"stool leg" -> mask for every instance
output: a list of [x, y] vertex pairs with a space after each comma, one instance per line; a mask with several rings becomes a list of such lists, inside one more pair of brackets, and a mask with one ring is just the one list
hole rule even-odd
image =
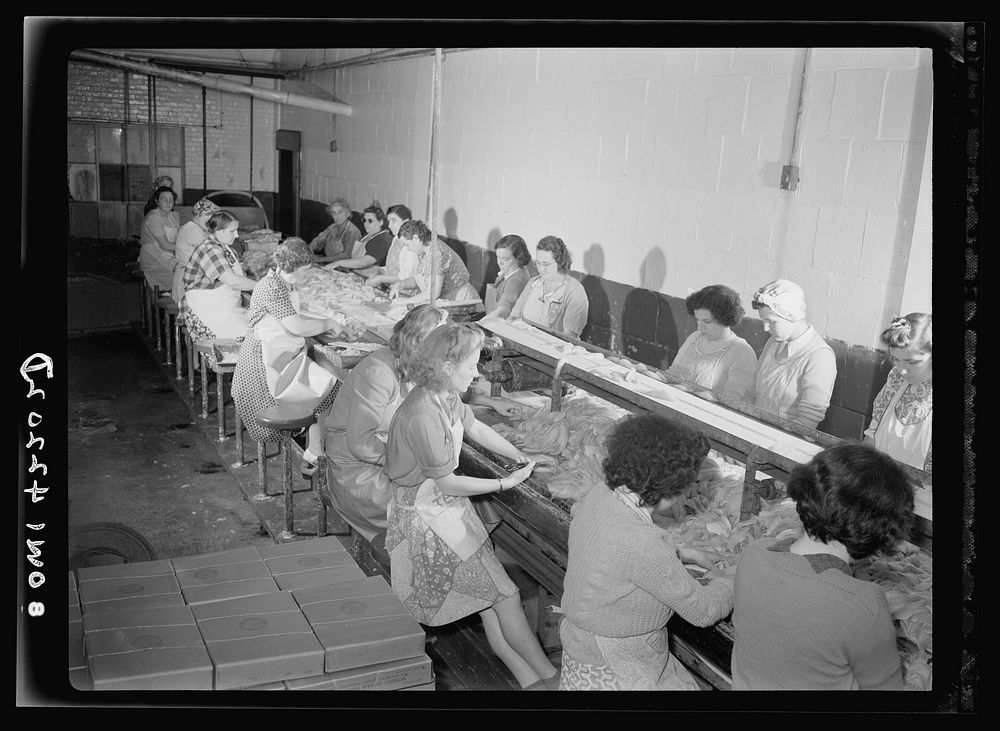
[[174, 319], [174, 334], [176, 366], [176, 380], [183, 380], [183, 343], [181, 331], [181, 320], [179, 314]]
[[206, 358], [203, 353], [199, 353], [199, 360], [201, 372], [201, 382], [202, 414], [202, 418], [207, 419], [208, 417], [208, 376]]
[[236, 438], [237, 458], [237, 462], [232, 465], [234, 467], [241, 467], [245, 465], [244, 456], [244, 445], [242, 423], [238, 407], [234, 404], [235, 438]]
[[267, 485], [266, 456], [266, 443], [262, 440], [257, 442], [258, 487], [258, 492], [254, 499], [261, 500], [268, 498]]
[[324, 537], [327, 533], [327, 512], [322, 492], [327, 482], [326, 476], [328, 467], [328, 461], [326, 456], [321, 456], [317, 461], [317, 468], [316, 472], [311, 479], [315, 493], [315, 497], [317, 501], [317, 537]]
[[282, 467], [283, 472], [282, 479], [284, 498], [285, 530], [278, 536], [283, 540], [292, 540], [295, 536], [294, 528], [293, 505], [292, 467], [291, 462], [290, 438], [288, 432], [281, 432]]
[[166, 352], [166, 357], [165, 364], [169, 366], [173, 364], [172, 343], [172, 337], [171, 314], [166, 310], [164, 310], [164, 318], [163, 316], [165, 330], [164, 337]]
[[218, 370], [216, 374], [217, 407], [218, 423], [218, 441], [222, 442], [226, 440], [225, 427], [225, 414], [224, 391], [224, 385], [225, 375], [222, 370]]
[[185, 339], [187, 348], [188, 366], [188, 381], [189, 395], [193, 398], [195, 391], [195, 383], [194, 379], [195, 365], [195, 358], [193, 340], [188, 332]]
[[147, 338], [152, 342], [154, 330], [153, 331], [155, 308], [155, 303], [152, 298], [152, 291], [148, 282], [144, 278], [143, 288], [146, 310], [146, 322], [145, 322]]
[[141, 323], [143, 331], [148, 330], [148, 325], [147, 310], [148, 306], [145, 280], [143, 279], [140, 283], [140, 307], [141, 311], [140, 313]]

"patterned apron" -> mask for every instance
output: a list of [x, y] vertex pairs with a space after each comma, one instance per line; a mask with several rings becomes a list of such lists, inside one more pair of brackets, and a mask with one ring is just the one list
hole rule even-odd
[[902, 419], [897, 413], [898, 403], [908, 388], [905, 380], [891, 398], [880, 421], [874, 436], [874, 444], [876, 448], [887, 453], [895, 459], [918, 469], [924, 469], [926, 457], [931, 445], [931, 409], [922, 407], [908, 408], [904, 406]]
[[[242, 305], [240, 289], [221, 283], [218, 287], [211, 289], [189, 289], [184, 294], [188, 306], [194, 313], [214, 334], [216, 338], [233, 339], [245, 336], [249, 327], [245, 311]], [[233, 272], [240, 276], [244, 276], [244, 271], [240, 262], [228, 259]]]

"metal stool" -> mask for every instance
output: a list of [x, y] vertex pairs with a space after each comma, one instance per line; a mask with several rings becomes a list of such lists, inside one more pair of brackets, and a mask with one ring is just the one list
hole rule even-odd
[[[225, 375], [234, 373], [236, 364], [220, 362], [219, 354], [216, 350], [216, 340], [195, 341], [193, 351], [198, 354], [201, 377], [202, 418], [207, 419], [209, 414], [208, 371], [210, 370], [216, 374], [216, 393], [218, 428], [218, 441], [226, 441], [225, 418], [225, 398], [224, 385]], [[235, 432], [239, 454], [243, 454], [242, 439], [242, 425], [240, 419], [239, 410], [234, 408], [235, 418]]]
[[[165, 363], [169, 365], [173, 364], [172, 330], [171, 317], [176, 318], [179, 313], [179, 308], [170, 293], [165, 293], [158, 297], [155, 303], [156, 309], [157, 349], [160, 349], [161, 335], [166, 347], [166, 358]], [[157, 286], [156, 291], [160, 291]]]
[[[312, 410], [304, 406], [292, 405], [280, 405], [265, 409], [257, 415], [256, 420], [261, 427], [280, 432], [280, 448], [283, 460], [283, 481], [285, 529], [279, 536], [282, 540], [292, 540], [295, 536], [293, 510], [292, 468], [290, 444], [292, 433], [305, 429], [315, 423], [316, 418]], [[325, 533], [326, 513], [318, 488], [319, 482], [316, 478], [320, 470], [325, 469], [325, 465], [317, 465], [317, 475], [313, 475], [314, 492], [319, 501], [320, 530], [316, 531], [318, 536]], [[260, 478], [260, 491], [266, 497], [266, 487], [265, 442], [258, 441], [258, 467]]]

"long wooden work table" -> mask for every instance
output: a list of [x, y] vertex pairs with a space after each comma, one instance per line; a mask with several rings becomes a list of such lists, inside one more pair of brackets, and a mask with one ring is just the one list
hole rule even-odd
[[[677, 419], [702, 431], [716, 450], [746, 465], [740, 519], [759, 512], [762, 498], [772, 498], [773, 478], [785, 482], [792, 470], [826, 447], [843, 442], [835, 437], [767, 415], [746, 404], [722, 400], [717, 394], [697, 395], [698, 387], [582, 341], [571, 341], [537, 327], [486, 318], [478, 323], [491, 335], [479, 367], [497, 395], [510, 372], [505, 360], [545, 375], [552, 411], [560, 411], [564, 384], [570, 384], [632, 412], [654, 412]], [[540, 630], [553, 624], [546, 607], [558, 603], [567, 564], [570, 504], [552, 496], [538, 479], [531, 477], [515, 489], [483, 496], [502, 518], [490, 535], [542, 588], [535, 625]], [[729, 689], [733, 630], [728, 618], [709, 628], [696, 628], [675, 615], [669, 622], [672, 652], [705, 682], [718, 689]], [[904, 465], [916, 485], [917, 530], [911, 541], [923, 551], [931, 554], [931, 475]], [[506, 475], [505, 459], [467, 438], [462, 447], [459, 470], [468, 475], [493, 478]], [[315, 344], [314, 358], [342, 378], [360, 357], [339, 358], [321, 336]], [[392, 328], [381, 313], [364, 323], [365, 312], [355, 308], [353, 314], [366, 326], [371, 342], [386, 343]], [[547, 645], [552, 646], [555, 633], [550, 630]], [[502, 420], [483, 415], [484, 422]]]

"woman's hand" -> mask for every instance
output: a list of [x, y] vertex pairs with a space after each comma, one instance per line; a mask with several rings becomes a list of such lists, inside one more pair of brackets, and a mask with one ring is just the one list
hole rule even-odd
[[374, 275], [366, 280], [364, 284], [373, 288], [381, 284], [386, 278], [382, 275]]
[[340, 324], [340, 323], [333, 319], [327, 318], [324, 323], [327, 332], [331, 332], [335, 335], [339, 335], [343, 333], [343, 329]]
[[503, 491], [504, 490], [510, 489], [523, 482], [531, 473], [535, 463], [530, 461], [523, 467], [519, 468], [500, 480]]
[[677, 552], [679, 557], [683, 563], [694, 564], [711, 571], [718, 569], [717, 563], [725, 563], [726, 559], [723, 555], [713, 551], [683, 547], [678, 547]]
[[390, 299], [395, 299], [399, 297], [400, 291], [399, 284], [395, 282], [389, 289], [388, 295]]

